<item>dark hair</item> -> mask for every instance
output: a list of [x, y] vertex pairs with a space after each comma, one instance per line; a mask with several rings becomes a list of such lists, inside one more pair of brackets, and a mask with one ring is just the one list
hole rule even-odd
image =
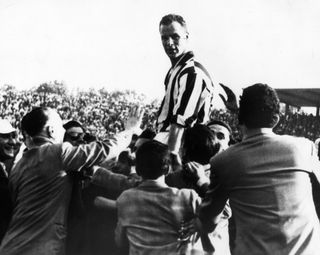
[[211, 120], [205, 125], [210, 128], [210, 126], [215, 125], [219, 125], [225, 127], [229, 132], [229, 143], [227, 144], [231, 145], [236, 143], [236, 142], [232, 134], [232, 130], [230, 126], [225, 122], [221, 120]]
[[144, 179], [156, 179], [162, 175], [167, 174], [169, 170], [170, 158], [170, 154], [168, 148], [168, 146], [157, 141], [153, 140], [146, 142], [139, 147], [136, 153], [136, 170], [137, 174], [141, 176]]
[[67, 130], [73, 127], [78, 127], [82, 128], [83, 131], [85, 131], [84, 127], [79, 122], [75, 120], [71, 120], [69, 121], [63, 125], [64, 129]]
[[49, 108], [45, 107], [36, 107], [25, 115], [22, 119], [21, 124], [21, 129], [25, 131], [28, 135], [32, 137], [37, 135], [42, 131], [46, 124], [49, 118], [48, 115]]
[[247, 128], [264, 128], [262, 127], [271, 128], [275, 126], [278, 120], [278, 116], [280, 112], [280, 102], [276, 91], [272, 88], [265, 84], [258, 83], [248, 87], [243, 90], [243, 94], [240, 98], [240, 103], [238, 119], [240, 125], [244, 124]]
[[134, 161], [132, 157], [130, 156], [129, 151], [122, 151], [118, 156], [118, 162], [125, 164], [129, 164], [127, 165], [132, 166], [134, 165]]
[[187, 28], [186, 23], [183, 17], [179, 15], [175, 14], [170, 14], [163, 16], [159, 24], [159, 28], [162, 25], [168, 26], [169, 25], [173, 22], [175, 21], [179, 23], [182, 27]]
[[232, 131], [230, 127], [226, 122], [219, 120], [213, 120], [209, 121], [206, 125], [208, 127], [212, 126], [213, 125], [219, 125], [224, 127], [229, 131], [230, 135]]
[[214, 156], [219, 150], [219, 145], [215, 144], [213, 132], [205, 125], [200, 124], [196, 124], [192, 127], [186, 129], [184, 137], [184, 142], [183, 146], [184, 150], [184, 161], [195, 161], [201, 164], [209, 164], [210, 158]]
[[141, 138], [149, 139], [153, 139], [156, 135], [156, 132], [154, 130], [150, 128], [146, 128], [138, 137], [138, 139]]

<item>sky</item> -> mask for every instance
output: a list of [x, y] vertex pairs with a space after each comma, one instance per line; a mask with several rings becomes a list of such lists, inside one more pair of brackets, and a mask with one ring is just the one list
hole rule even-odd
[[243, 88], [258, 82], [266, 83], [275, 88], [320, 88], [320, 1], [312, 0], [165, 0], [0, 0], [0, 85], [10, 84], [21, 90], [37, 86], [42, 83], [56, 80], [62, 81], [70, 88], [79, 87], [83, 89], [91, 88], [113, 90], [131, 89], [156, 98], [162, 97], [164, 92], [163, 78], [170, 67], [170, 62], [162, 47], [158, 27], [161, 17], [169, 13], [181, 14], [186, 20], [190, 35], [190, 46], [197, 58], [208, 70], [216, 84], [223, 83], [239, 94]]

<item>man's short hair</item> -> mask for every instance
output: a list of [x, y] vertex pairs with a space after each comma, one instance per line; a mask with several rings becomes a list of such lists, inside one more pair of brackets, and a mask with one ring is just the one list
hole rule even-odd
[[171, 24], [173, 22], [177, 22], [183, 27], [186, 29], [187, 29], [186, 23], [183, 17], [179, 15], [175, 14], [170, 14], [163, 16], [159, 24], [159, 29], [161, 25], [163, 25], [167, 26]]
[[32, 137], [37, 135], [42, 131], [46, 124], [49, 118], [49, 108], [45, 107], [36, 107], [22, 118], [21, 125], [21, 129], [25, 131], [28, 135]]
[[214, 156], [219, 150], [220, 146], [214, 142], [214, 137], [213, 133], [210, 128], [205, 125], [199, 124], [195, 124], [194, 126], [185, 130], [184, 141], [183, 145], [184, 153], [184, 161], [193, 161], [197, 162], [201, 164], [209, 164], [210, 158]]
[[274, 127], [277, 123], [280, 110], [280, 102], [277, 94], [275, 90], [266, 84], [259, 83], [248, 87], [243, 90], [243, 94], [240, 98], [240, 103], [238, 119], [240, 125], [244, 124], [247, 128], [264, 128], [262, 127], [270, 128]]
[[225, 127], [229, 132], [229, 145], [235, 144], [236, 142], [233, 136], [232, 131], [232, 130], [229, 124], [221, 120], [219, 120], [213, 119], [206, 123], [206, 126], [210, 128], [210, 126], [215, 125], [219, 125]]
[[142, 131], [142, 133], [138, 136], [138, 140], [140, 138], [148, 139], [152, 139], [156, 136], [156, 132], [152, 129], [150, 128], [146, 128], [146, 129]]
[[139, 147], [136, 153], [136, 170], [137, 174], [141, 176], [144, 179], [156, 179], [161, 176], [167, 174], [169, 170], [170, 160], [170, 154], [168, 148], [168, 146], [157, 141], [153, 140], [146, 142]]
[[71, 120], [69, 121], [63, 125], [64, 129], [67, 130], [73, 127], [79, 127], [84, 131], [85, 131], [83, 125], [82, 127], [81, 123], [75, 120]]
[[122, 151], [118, 156], [118, 162], [125, 164], [129, 164], [127, 165], [132, 166], [135, 164], [133, 158], [130, 156], [129, 151], [125, 150], [126, 151]]
[[221, 120], [209, 120], [211, 121], [207, 122], [206, 126], [209, 127], [213, 125], [219, 125], [224, 127], [228, 130], [231, 135], [232, 132], [231, 127], [225, 122]]

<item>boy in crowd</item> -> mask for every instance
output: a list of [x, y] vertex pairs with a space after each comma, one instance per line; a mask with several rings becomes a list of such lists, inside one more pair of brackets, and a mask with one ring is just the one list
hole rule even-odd
[[179, 240], [181, 222], [191, 220], [195, 215], [196, 209], [200, 202], [200, 199], [194, 190], [186, 189], [179, 189], [168, 187], [165, 183], [165, 175], [168, 173], [170, 164], [170, 154], [167, 146], [156, 141], [148, 141], [141, 146], [137, 151], [136, 156], [136, 172], [143, 178], [143, 182], [137, 187], [123, 192], [117, 201], [118, 215], [118, 222], [116, 230], [116, 242], [119, 247], [129, 249], [129, 254], [185, 254], [189, 240], [183, 241]]

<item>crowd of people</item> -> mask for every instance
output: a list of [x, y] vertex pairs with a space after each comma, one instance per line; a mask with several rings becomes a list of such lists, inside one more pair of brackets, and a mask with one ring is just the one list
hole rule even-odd
[[197, 254], [234, 255], [251, 254], [310, 255], [319, 252], [320, 228], [319, 219], [320, 163], [314, 141], [319, 135], [319, 117], [280, 112], [280, 102], [275, 90], [266, 84], [258, 83], [245, 88], [239, 100], [239, 106], [233, 93], [227, 86], [220, 84], [228, 97], [221, 96], [226, 109], [214, 109], [213, 92], [214, 85], [208, 72], [197, 60], [188, 47], [189, 32], [182, 16], [170, 14], [161, 18], [159, 30], [163, 47], [172, 64], [165, 79], [165, 94], [161, 104], [157, 102], [146, 104], [144, 97], [131, 91], [109, 93], [105, 91], [80, 92], [76, 95], [30, 91], [19, 92], [7, 87], [0, 90], [0, 201], [2, 208], [0, 212], [0, 255], [35, 254], [43, 255], [154, 254], [177, 254], [182, 255]]
[[12, 125], [19, 130], [22, 117], [34, 107], [45, 106], [55, 108], [65, 122], [69, 120], [77, 120], [91, 133], [100, 139], [107, 138], [124, 129], [124, 121], [128, 114], [129, 109], [133, 106], [138, 105], [143, 105], [145, 112], [143, 123], [143, 127], [154, 126], [155, 122], [158, 105], [157, 101], [145, 104], [145, 96], [132, 91], [121, 91], [100, 93], [99, 91], [91, 92], [80, 91], [75, 94], [55, 94], [49, 93], [45, 95], [42, 93], [38, 93], [32, 89], [24, 91], [19, 91], [12, 89], [8, 91], [3, 87], [0, 91], [0, 117], [9, 120]]
[[[98, 90], [93, 96], [92, 92], [81, 91], [76, 94], [65, 94], [61, 95], [55, 94], [49, 94], [45, 97], [34, 90], [21, 91], [11, 90], [10, 94], [2, 87], [0, 90], [0, 117], [9, 120], [14, 127], [20, 130], [20, 122], [25, 113], [29, 112], [33, 107], [42, 106], [52, 107], [57, 109], [64, 122], [71, 120], [78, 120], [88, 132], [100, 139], [109, 138], [124, 128], [124, 121], [130, 108], [135, 105], [143, 105], [145, 109], [145, 113], [143, 120], [142, 128], [155, 128], [156, 119], [159, 106], [159, 102], [155, 100], [149, 104], [145, 104], [145, 96], [132, 91], [120, 91], [101, 94]], [[313, 141], [320, 137], [320, 119], [310, 114], [300, 113], [283, 112], [280, 116], [279, 124], [275, 127], [275, 133], [305, 137]], [[229, 124], [231, 128], [235, 140], [240, 141], [242, 136], [238, 127], [238, 123], [236, 115], [223, 108], [221, 109], [214, 109], [211, 113], [210, 119], [219, 119]]]

